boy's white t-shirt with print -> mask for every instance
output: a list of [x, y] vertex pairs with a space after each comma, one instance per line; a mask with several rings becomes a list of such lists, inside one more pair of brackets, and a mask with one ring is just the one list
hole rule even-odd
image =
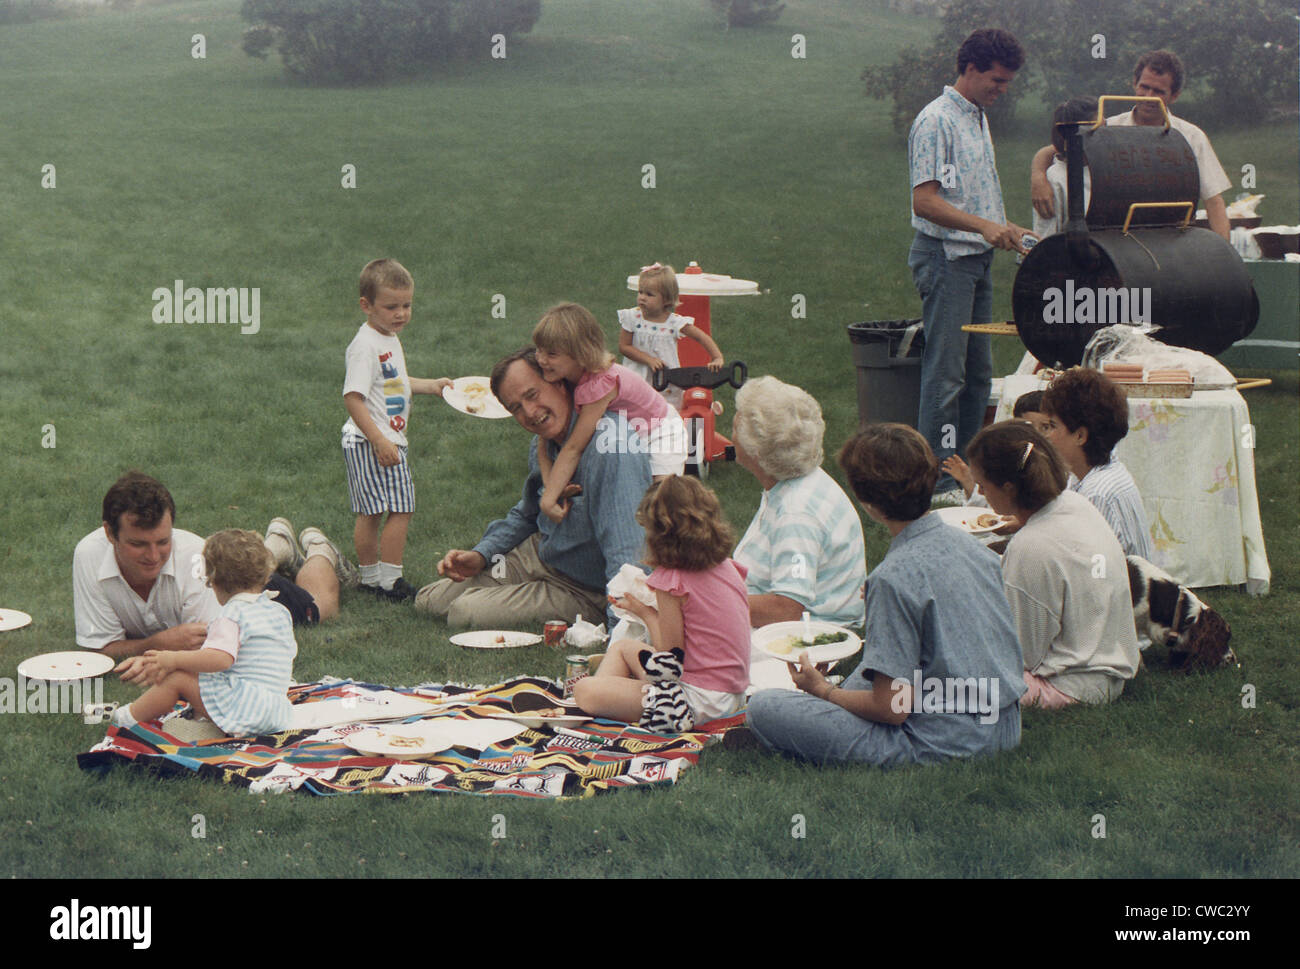
[[[400, 447], [407, 447], [406, 429], [410, 414], [411, 389], [401, 345], [397, 337], [380, 333], [367, 323], [363, 323], [346, 351], [346, 371], [343, 394], [358, 393], [364, 398], [371, 418], [387, 439]], [[342, 429], [344, 436], [364, 439], [364, 435], [349, 416]]]

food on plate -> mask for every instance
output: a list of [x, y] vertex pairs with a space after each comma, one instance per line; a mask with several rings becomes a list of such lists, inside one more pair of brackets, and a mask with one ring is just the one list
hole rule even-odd
[[1002, 522], [1001, 516], [994, 514], [987, 513], [979, 515], [974, 522], [976, 527], [985, 528], [991, 528], [996, 526]]
[[482, 414], [486, 412], [488, 404], [491, 399], [490, 389], [487, 384], [480, 382], [466, 383], [457, 389], [465, 397], [464, 410], [471, 414]]
[[848, 638], [848, 634], [844, 632], [818, 634], [811, 642], [805, 642], [801, 636], [786, 636], [775, 639], [767, 644], [768, 651], [779, 655], [788, 655], [808, 647], [843, 641]]
[[544, 718], [565, 716], [567, 713], [566, 709], [561, 707], [551, 707], [549, 708], [540, 708], [531, 712], [529, 714]]
[[501, 644], [507, 643], [506, 637], [503, 635], [498, 635], [494, 638], [494, 642]]
[[389, 746], [396, 748], [413, 748], [421, 746], [424, 742], [422, 738], [417, 737], [393, 735], [384, 735], [384, 739], [387, 740]]

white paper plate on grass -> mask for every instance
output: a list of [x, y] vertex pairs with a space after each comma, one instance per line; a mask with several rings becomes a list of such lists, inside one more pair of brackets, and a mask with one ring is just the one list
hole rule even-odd
[[49, 653], [32, 657], [20, 663], [17, 668], [18, 674], [30, 680], [71, 681], [100, 676], [112, 670], [116, 663], [115, 659], [104, 654], [86, 650]]
[[[470, 376], [455, 379], [451, 387], [445, 388], [442, 396], [444, 401], [458, 411], [472, 416], [490, 419], [499, 419], [511, 417], [510, 413], [490, 391], [490, 380], [486, 377]], [[481, 387], [483, 392], [479, 393], [471, 391]], [[478, 405], [478, 410], [470, 409]]]
[[513, 631], [491, 630], [483, 630], [457, 634], [450, 637], [450, 643], [468, 649], [500, 649], [531, 646], [543, 642], [543, 635]]
[[840, 641], [811, 646], [798, 645], [791, 652], [784, 652], [784, 646], [792, 636], [801, 640], [806, 626], [801, 619], [770, 624], [752, 631], [751, 642], [754, 648], [767, 655], [791, 664], [797, 663], [800, 656], [806, 649], [812, 662], [817, 664], [837, 661], [856, 654], [861, 647], [861, 639], [848, 629], [828, 622], [814, 621], [806, 624], [813, 637], [825, 634], [844, 634], [845, 638]]
[[25, 627], [32, 622], [32, 617], [27, 613], [17, 610], [0, 608], [0, 631], [9, 631]]

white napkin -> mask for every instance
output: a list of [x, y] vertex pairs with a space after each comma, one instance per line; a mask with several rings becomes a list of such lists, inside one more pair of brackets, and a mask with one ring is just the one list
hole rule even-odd
[[[656, 593], [647, 585], [645, 572], [639, 567], [626, 562], [609, 582], [607, 588], [608, 595], [617, 598], [633, 596], [647, 605], [657, 606]], [[649, 642], [648, 630], [636, 615], [611, 604], [610, 612], [621, 621], [611, 630], [610, 637], [611, 643], [620, 639], [633, 639]]]
[[564, 639], [565, 644], [571, 647], [579, 649], [590, 649], [601, 645], [607, 638], [604, 623], [598, 626], [584, 620], [580, 613], [566, 631]]

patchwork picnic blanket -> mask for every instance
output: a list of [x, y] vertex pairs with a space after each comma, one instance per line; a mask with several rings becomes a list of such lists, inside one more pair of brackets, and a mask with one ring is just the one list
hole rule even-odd
[[[121, 728], [110, 726], [104, 740], [77, 758], [81, 769], [92, 770], [123, 763], [155, 770], [164, 775], [199, 775], [246, 787], [253, 793], [302, 791], [322, 796], [355, 793], [404, 794], [420, 791], [455, 791], [474, 794], [548, 798], [584, 797], [621, 787], [672, 784], [683, 769], [697, 762], [700, 751], [730, 727], [743, 722], [743, 714], [705, 724], [689, 733], [664, 737], [621, 722], [598, 719], [559, 729], [526, 727], [512, 737], [479, 749], [458, 746], [414, 761], [361, 754], [344, 743], [348, 734], [374, 726], [364, 722], [328, 723], [338, 717], [311, 715], [341, 708], [361, 710], [383, 698], [399, 698], [392, 708], [409, 712], [413, 701], [426, 700], [432, 711], [401, 716], [400, 723], [423, 723], [436, 718], [486, 718], [512, 709], [512, 699], [522, 691], [560, 694], [556, 682], [547, 679], [521, 677], [483, 688], [448, 685], [393, 688], [330, 678], [290, 689], [298, 724], [321, 719], [327, 723], [256, 737], [224, 738], [187, 743], [167, 733], [168, 721]], [[465, 705], [432, 713], [433, 705], [462, 700]]]

